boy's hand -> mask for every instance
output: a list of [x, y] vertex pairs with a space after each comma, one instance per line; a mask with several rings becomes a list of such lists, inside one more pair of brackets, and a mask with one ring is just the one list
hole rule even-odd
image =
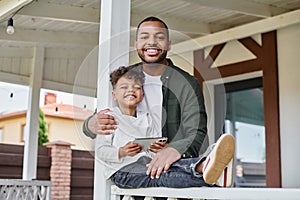
[[141, 144], [137, 144], [132, 142], [128, 142], [125, 146], [119, 148], [119, 158], [121, 158], [127, 156], [133, 156], [137, 154], [142, 151], [143, 146]]
[[151, 144], [149, 148], [149, 150], [155, 153], [159, 152], [160, 150], [168, 146], [167, 139], [163, 141], [161, 140], [159, 140], [154, 143]]

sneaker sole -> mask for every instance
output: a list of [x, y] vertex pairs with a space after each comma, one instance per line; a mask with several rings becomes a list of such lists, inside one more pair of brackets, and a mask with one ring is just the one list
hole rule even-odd
[[231, 160], [224, 170], [223, 171], [220, 177], [215, 184], [218, 186], [223, 187], [231, 187], [233, 182], [233, 159], [231, 159]]
[[219, 178], [229, 162], [230, 162], [234, 155], [235, 147], [235, 141], [233, 136], [229, 134], [225, 134], [221, 136], [216, 145], [214, 148], [216, 152], [214, 157], [213, 160], [209, 160], [207, 164], [208, 168], [206, 169], [203, 177], [205, 182], [209, 184], [213, 184], [216, 183]]

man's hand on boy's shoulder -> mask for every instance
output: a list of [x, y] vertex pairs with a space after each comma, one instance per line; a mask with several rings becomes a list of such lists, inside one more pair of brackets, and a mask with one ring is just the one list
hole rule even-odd
[[91, 117], [88, 122], [88, 129], [95, 134], [111, 134], [117, 127], [117, 123], [112, 115], [105, 114], [111, 111], [109, 109], [105, 109], [100, 111]]
[[170, 168], [172, 164], [181, 158], [181, 155], [175, 148], [171, 147], [166, 147], [157, 153], [152, 160], [148, 165], [147, 175], [148, 175], [152, 178], [159, 178], [162, 172], [167, 172], [169, 168]]

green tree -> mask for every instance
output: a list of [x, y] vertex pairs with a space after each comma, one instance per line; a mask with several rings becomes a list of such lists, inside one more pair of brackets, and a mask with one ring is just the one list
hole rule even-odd
[[49, 141], [48, 136], [48, 130], [47, 125], [45, 120], [45, 116], [42, 110], [40, 108], [39, 113], [39, 129], [38, 134], [39, 132], [38, 141], [38, 145], [41, 146], [45, 143]]

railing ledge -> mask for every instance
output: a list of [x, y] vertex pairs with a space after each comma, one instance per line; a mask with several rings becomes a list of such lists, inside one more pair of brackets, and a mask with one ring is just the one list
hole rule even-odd
[[296, 200], [300, 200], [300, 188], [221, 188], [213, 187], [215, 188], [205, 187], [181, 188], [162, 188], [164, 187], [156, 188], [151, 188], [129, 189], [122, 189], [112, 184], [111, 189], [112, 199], [119, 199], [116, 197], [120, 195], [131, 196], [135, 196], [158, 197], [166, 197], [169, 199], [185, 198], [196, 199], [222, 199], [243, 200], [241, 199], [250, 200], [267, 199], [278, 200], [287, 199]]
[[38, 180], [31, 180], [11, 179], [0, 179], [0, 199], [2, 200], [19, 199], [46, 200], [50, 200], [51, 196], [50, 198], [51, 183], [50, 181]]

